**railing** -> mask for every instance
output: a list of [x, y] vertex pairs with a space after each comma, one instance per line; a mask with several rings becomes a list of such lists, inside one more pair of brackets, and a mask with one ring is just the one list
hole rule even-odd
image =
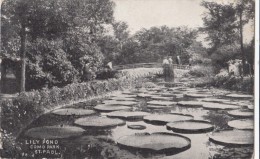
[[[136, 63], [134, 64], [117, 65], [112, 68], [114, 69], [117, 70], [127, 69], [138, 68], [161, 68], [162, 66], [162, 64], [160, 63]], [[173, 64], [174, 69], [183, 69], [188, 70], [192, 67], [191, 66], [187, 65], [181, 65]]]

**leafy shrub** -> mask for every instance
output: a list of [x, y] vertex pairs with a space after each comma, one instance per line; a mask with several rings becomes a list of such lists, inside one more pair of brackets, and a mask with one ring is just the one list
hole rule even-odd
[[227, 76], [223, 76], [221, 77], [215, 77], [214, 79], [214, 83], [216, 87], [218, 87], [226, 89], [238, 91], [242, 91], [250, 93], [253, 93], [254, 85], [254, 83], [253, 78], [248, 77], [244, 77], [242, 80], [241, 77], [237, 77], [231, 76], [232, 77]]
[[184, 76], [189, 76], [189, 75], [197, 77], [208, 77], [213, 75], [213, 69], [211, 65], [196, 65], [192, 67], [191, 70]]
[[116, 78], [116, 76], [115, 75], [119, 72], [115, 70], [105, 69], [100, 70], [97, 74], [96, 79], [98, 79], [102, 80], [112, 78]]

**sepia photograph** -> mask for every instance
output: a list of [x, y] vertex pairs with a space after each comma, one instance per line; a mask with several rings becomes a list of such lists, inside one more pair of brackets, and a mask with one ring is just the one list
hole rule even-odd
[[257, 159], [259, 155], [259, 59], [259, 0], [253, 0], [0, 0], [1, 7], [0, 84], [0, 158], [86, 159]]

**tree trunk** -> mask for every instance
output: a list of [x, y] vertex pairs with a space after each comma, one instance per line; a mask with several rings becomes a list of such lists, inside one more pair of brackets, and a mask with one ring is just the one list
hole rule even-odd
[[242, 19], [243, 11], [241, 10], [239, 14], [239, 24], [240, 38], [240, 45], [241, 49], [242, 61], [242, 67], [244, 71], [245, 69], [245, 55], [244, 51], [243, 38], [243, 24]]
[[21, 77], [20, 81], [21, 79], [20, 84], [20, 92], [24, 92], [25, 90], [25, 82], [26, 78], [25, 77], [26, 61], [25, 43], [26, 37], [25, 29], [25, 25], [22, 24], [21, 33], [20, 35], [21, 39], [21, 50], [20, 50], [21, 52], [20, 57], [21, 55]]

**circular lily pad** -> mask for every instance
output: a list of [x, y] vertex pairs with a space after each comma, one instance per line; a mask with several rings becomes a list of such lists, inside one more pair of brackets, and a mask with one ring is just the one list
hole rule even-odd
[[218, 103], [231, 102], [229, 100], [225, 99], [209, 98], [204, 98], [206, 99], [201, 99], [201, 101], [205, 102], [209, 102]]
[[242, 94], [227, 94], [226, 97], [234, 98], [239, 99], [251, 99], [255, 96], [252, 95]]
[[191, 93], [184, 94], [185, 97], [194, 98], [205, 98], [213, 96], [208, 94], [203, 94], [195, 93], [197, 94], [193, 93], [195, 94]]
[[137, 102], [131, 101], [123, 101], [111, 100], [107, 100], [102, 102], [103, 104], [116, 105], [128, 106], [132, 106], [137, 104]]
[[145, 98], [149, 98], [153, 96], [154, 95], [143, 93], [141, 93], [136, 96], [138, 97]]
[[242, 119], [240, 120], [233, 120], [228, 122], [228, 125], [231, 127], [238, 129], [254, 129], [254, 121], [250, 119]]
[[156, 100], [163, 100], [168, 101], [173, 100], [173, 97], [168, 97], [158, 96], [155, 96], [151, 97], [151, 99]]
[[156, 105], [147, 105], [147, 108], [150, 109], [161, 109], [170, 108], [170, 106]]
[[26, 131], [25, 134], [26, 136], [39, 139], [45, 139], [43, 138], [50, 139], [57, 139], [73, 137], [77, 136], [82, 135], [85, 130], [81, 128], [73, 126], [62, 126], [56, 125], [58, 126], [47, 126], [32, 128]]
[[168, 101], [148, 101], [150, 102], [147, 102], [147, 104], [154, 105], [169, 106], [172, 105], [176, 105], [177, 103], [178, 102]]
[[191, 107], [202, 107], [203, 106], [203, 102], [193, 101], [181, 101], [176, 104], [180, 106]]
[[142, 130], [146, 129], [146, 126], [142, 125], [127, 125], [127, 127], [131, 129]]
[[170, 123], [167, 124], [167, 129], [169, 129], [175, 132], [180, 133], [202, 133], [209, 132], [214, 130], [214, 127], [210, 122], [198, 120], [191, 120], [187, 121], [178, 121]]
[[213, 103], [204, 103], [203, 106], [203, 108], [208, 109], [216, 110], [221, 109], [223, 110], [228, 109], [238, 109], [241, 107], [234, 105], [227, 104]]
[[157, 125], [164, 125], [170, 122], [180, 121], [185, 120], [189, 120], [193, 119], [193, 116], [189, 115], [173, 114], [152, 114], [154, 115], [149, 115], [144, 117], [144, 120], [145, 122]]
[[184, 87], [180, 86], [178, 87], [171, 88], [169, 89], [173, 90], [186, 91], [187, 89], [187, 87]]
[[68, 116], [71, 115], [81, 116], [86, 115], [90, 115], [95, 114], [95, 111], [91, 110], [83, 109], [77, 109], [69, 108], [67, 109], [59, 109], [52, 111], [53, 114], [60, 115]]
[[94, 109], [98, 111], [109, 112], [113, 111], [126, 110], [130, 110], [131, 108], [132, 107], [125, 106], [111, 105], [97, 105], [99, 106], [95, 106]]
[[158, 153], [168, 153], [175, 154], [186, 150], [190, 148], [191, 144], [191, 142], [189, 138], [180, 135], [168, 133], [151, 133], [153, 134], [145, 133], [137, 133], [139, 134], [135, 134], [127, 136], [120, 137], [117, 141], [118, 144], [124, 148], [137, 150], [140, 151]]
[[209, 140], [213, 142], [221, 145], [234, 146], [244, 146], [253, 145], [254, 143], [254, 133], [253, 131], [243, 130], [226, 130], [228, 131], [224, 131], [216, 132], [209, 136]]
[[124, 98], [120, 97], [116, 97], [111, 99], [114, 99], [112, 100], [121, 101], [135, 101], [133, 102], [137, 101], [136, 98], [128, 97], [130, 98], [126, 97]]
[[164, 92], [160, 93], [153, 93], [153, 95], [165, 97], [175, 97], [175, 95], [173, 93], [169, 92]]
[[131, 120], [138, 119], [143, 119], [144, 116], [149, 115], [150, 115], [150, 113], [144, 112], [139, 112], [123, 111], [116, 111], [106, 114], [108, 117], [119, 118]]
[[75, 124], [86, 128], [95, 128], [99, 129], [115, 127], [117, 126], [124, 125], [125, 123], [125, 121], [118, 119], [113, 119], [104, 117], [92, 116], [91, 117], [87, 117], [78, 119], [75, 121]]
[[230, 116], [237, 117], [241, 118], [252, 117], [254, 116], [254, 112], [247, 110], [232, 110], [227, 112]]

